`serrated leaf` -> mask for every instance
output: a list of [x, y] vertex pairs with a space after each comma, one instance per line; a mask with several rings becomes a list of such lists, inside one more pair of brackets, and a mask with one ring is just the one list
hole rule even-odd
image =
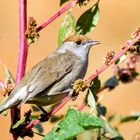
[[94, 96], [91, 91], [90, 89], [88, 90], [87, 99], [86, 100], [88, 101], [86, 101], [89, 106], [90, 106], [91, 112], [94, 110], [96, 103], [94, 97]]
[[119, 64], [123, 62], [127, 57], [126, 58], [126, 54], [122, 55], [119, 59], [115, 61], [115, 64]]
[[61, 44], [68, 35], [74, 31], [75, 31], [76, 22], [74, 18], [70, 12], [68, 12], [68, 13], [65, 17], [65, 18], [60, 27], [58, 34], [58, 44], [60, 47]]
[[61, 6], [68, 1], [70, 0], [60, 0], [60, 6]]
[[92, 129], [101, 128], [104, 126], [104, 121], [96, 116], [94, 116], [90, 114], [78, 111], [72, 108], [70, 108], [67, 113], [67, 114], [63, 120], [54, 128], [42, 139], [45, 140], [71, 140], [77, 136], [79, 134], [85, 131], [86, 130]]
[[99, 10], [98, 3], [97, 3], [94, 5], [80, 16], [77, 22], [76, 28], [76, 32], [79, 34], [82, 34], [83, 35], [87, 33], [92, 31], [95, 26], [97, 25], [99, 18]]
[[21, 118], [23, 119], [20, 119], [17, 123], [12, 126], [13, 129], [17, 128], [17, 127], [25, 122], [25, 118]]
[[119, 82], [116, 76], [113, 76], [111, 77], [106, 81], [104, 85], [105, 87], [110, 89], [110, 90], [115, 88], [119, 83]]

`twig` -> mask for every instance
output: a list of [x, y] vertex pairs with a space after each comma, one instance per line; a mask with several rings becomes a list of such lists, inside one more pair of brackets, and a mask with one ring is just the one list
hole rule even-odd
[[42, 24], [42, 25], [37, 28], [37, 32], [38, 32], [43, 29], [48, 25], [55, 20], [61, 15], [65, 12], [76, 4], [77, 0], [72, 0], [72, 1], [67, 4], [67, 5], [63, 7], [56, 13], [50, 18], [48, 19], [50, 20], [48, 20]]
[[[27, 0], [19, 0], [19, 30], [20, 28], [19, 33], [19, 47], [18, 58], [18, 62], [16, 78], [16, 82], [19, 83], [19, 82], [24, 75], [25, 73], [26, 65], [28, 50], [28, 45], [25, 37], [25, 33], [27, 25]], [[20, 109], [15, 106], [16, 107], [11, 108], [11, 126], [17, 122], [19, 119], [20, 121]], [[13, 139], [16, 140], [17, 138], [18, 137], [14, 134], [11, 135], [13, 135]], [[11, 132], [12, 134], [12, 131]]]
[[[136, 37], [131, 40], [129, 40], [125, 43], [124, 44], [121, 50], [118, 54], [113, 57], [114, 58], [110, 60], [109, 64], [104, 64], [93, 74], [84, 80], [87, 82], [90, 81], [94, 79], [105, 70], [113, 63], [117, 60], [124, 54], [128, 51], [130, 47], [134, 45], [140, 38], [140, 34], [139, 33]], [[82, 100], [82, 102], [78, 108], [78, 110], [82, 110], [85, 106], [86, 105], [84, 100], [83, 102]]]
[[[110, 60], [109, 64], [104, 64], [93, 74], [84, 80], [87, 82], [90, 81], [94, 79], [106, 69], [113, 63], [117, 60], [124, 54], [128, 51], [129, 48], [137, 42], [140, 38], [140, 34], [139, 33], [136, 37], [131, 40], [129, 40], [125, 43], [124, 44], [120, 52], [116, 55]], [[49, 115], [46, 115], [47, 118], [51, 117], [53, 115], [59, 110], [69, 101], [70, 101], [71, 97], [70, 96], [66, 96], [68, 97], [65, 97], [63, 101], [57, 106], [53, 109]], [[25, 127], [28, 129], [30, 129], [37, 124], [41, 122], [39, 119], [37, 119], [33, 121], [29, 123], [30, 124]], [[84, 101], [82, 101], [82, 102], [78, 108], [78, 110], [82, 110], [85, 106], [86, 105]]]
[[20, 47], [19, 45], [18, 60], [18, 64], [17, 68], [16, 81], [18, 83], [24, 75], [25, 73], [26, 68], [26, 64], [28, 52], [28, 46], [27, 41], [25, 35], [26, 30], [27, 26], [27, 0], [19, 0], [20, 5], [19, 10], [20, 13], [19, 18], [19, 27], [20, 25], [19, 29], [20, 27], [19, 35], [19, 39], [20, 43], [19, 41]]

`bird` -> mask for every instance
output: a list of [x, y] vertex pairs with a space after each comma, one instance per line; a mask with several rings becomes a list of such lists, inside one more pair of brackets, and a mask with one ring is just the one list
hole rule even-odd
[[86, 73], [88, 65], [88, 59], [90, 47], [101, 43], [99, 41], [95, 41], [91, 39], [84, 35], [72, 35], [65, 39], [59, 47], [45, 58], [39, 62], [28, 72], [14, 88], [9, 96], [0, 106], [0, 113], [16, 105], [21, 105], [25, 103], [30, 104], [35, 104], [39, 106], [45, 106], [56, 103], [63, 100], [68, 95], [72, 88], [72, 85], [76, 79], [83, 79]]

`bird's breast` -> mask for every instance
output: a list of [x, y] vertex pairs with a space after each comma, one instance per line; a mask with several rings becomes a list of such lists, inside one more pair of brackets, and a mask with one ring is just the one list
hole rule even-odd
[[47, 95], [51, 95], [58, 94], [60, 92], [72, 87], [72, 83], [73, 84], [75, 80], [79, 79], [83, 79], [86, 73], [88, 64], [88, 61], [82, 62], [84, 61], [78, 60], [77, 60], [73, 67], [74, 68], [59, 81], [52, 86], [47, 94]]

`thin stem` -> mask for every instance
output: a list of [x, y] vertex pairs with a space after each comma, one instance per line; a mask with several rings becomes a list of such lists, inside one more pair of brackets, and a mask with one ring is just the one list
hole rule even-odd
[[[28, 50], [28, 45], [25, 37], [25, 33], [27, 26], [27, 0], [19, 0], [19, 47], [18, 58], [18, 62], [16, 78], [16, 83], [20, 83], [18, 82], [21, 80], [25, 73], [26, 65]], [[17, 122], [19, 119], [20, 121], [20, 109], [15, 106], [16, 107], [11, 108], [11, 126]], [[16, 140], [17, 138], [17, 137], [14, 133], [13, 135], [13, 139]]]
[[86, 77], [85, 81], [89, 81], [94, 79], [105, 70], [113, 63], [117, 60], [128, 51], [128, 49], [140, 39], [140, 35], [137, 36], [137, 37], [132, 40], [128, 40], [123, 46], [121, 51], [117, 54], [115, 55], [113, 59], [112, 59], [108, 65], [107, 64], [103, 64], [96, 72], [87, 78]]
[[[137, 42], [140, 38], [140, 32], [134, 39], [130, 40], [127, 41], [123, 46], [121, 50], [118, 54], [113, 57], [113, 59], [111, 59], [109, 64], [107, 65], [108, 64], [103, 64], [96, 72], [87, 78], [84, 80], [87, 81], [87, 82], [92, 80], [94, 79], [106, 69], [113, 63], [117, 60], [124, 54], [128, 51], [129, 48]], [[57, 107], [53, 109], [50, 114], [46, 116], [48, 118], [55, 114], [58, 110], [60, 110], [69, 100], [70, 102], [71, 97], [69, 96], [67, 97], [65, 97], [63, 101], [57, 106], [55, 106]], [[35, 120], [31, 122], [30, 122], [28, 126], [25, 127], [28, 129], [30, 129], [35, 125], [41, 122], [39, 119], [37, 119]], [[84, 101], [83, 100], [78, 109], [78, 110], [82, 110], [85, 106], [86, 105]], [[103, 90], [105, 89], [104, 87]]]
[[76, 4], [77, 0], [72, 0], [72, 1], [67, 4], [67, 5], [63, 7], [58, 11], [57, 10], [57, 14], [56, 12], [51, 18], [48, 19], [50, 20], [48, 20], [42, 24], [42, 25], [37, 28], [37, 32], [38, 32], [43, 29], [48, 25], [55, 20], [61, 15], [65, 12]]
[[[67, 102], [71, 100], [71, 98], [72, 97], [69, 96], [65, 97], [61, 103], [57, 106], [49, 113], [46, 115], [46, 118], [50, 118], [52, 116], [62, 108]], [[26, 129], [30, 129], [37, 124], [41, 122], [39, 119], [38, 119], [31, 121], [26, 127]]]
[[[87, 78], [85, 80], [86, 82], [90, 81], [94, 79], [105, 70], [113, 63], [117, 60], [128, 51], [130, 47], [134, 45], [140, 38], [140, 34], [138, 35], [137, 36], [137, 37], [131, 40], [129, 40], [125, 43], [124, 44], [121, 51], [116, 55], [114, 57], [110, 62], [107, 66], [107, 64], [103, 64], [98, 70]], [[85, 101], [82, 101], [82, 102], [78, 108], [78, 110], [84, 110], [82, 109], [86, 106]], [[103, 87], [104, 88], [100, 91], [98, 92], [100, 92], [105, 89], [107, 88]]]

